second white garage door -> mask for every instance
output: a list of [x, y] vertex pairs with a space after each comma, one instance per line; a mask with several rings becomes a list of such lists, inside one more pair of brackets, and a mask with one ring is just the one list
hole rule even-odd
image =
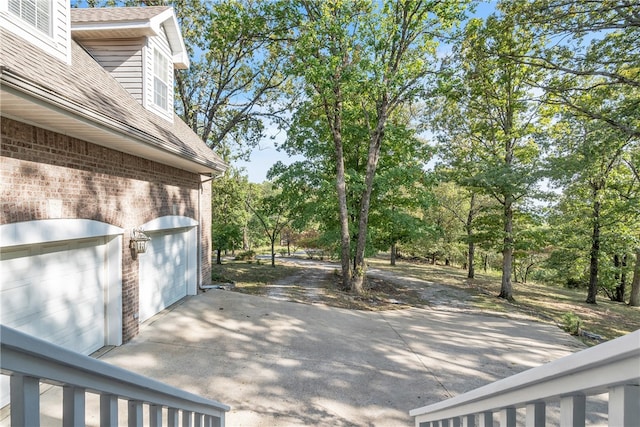
[[138, 255], [140, 262], [140, 290], [139, 317], [141, 322], [146, 320], [165, 308], [181, 299], [187, 295], [187, 286], [188, 276], [190, 235], [187, 229], [177, 229], [165, 231], [147, 233], [151, 239], [148, 245], [146, 253]]

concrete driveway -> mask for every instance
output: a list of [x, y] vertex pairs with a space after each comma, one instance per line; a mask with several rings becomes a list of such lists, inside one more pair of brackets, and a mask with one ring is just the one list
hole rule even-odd
[[409, 410], [467, 391], [490, 382], [545, 363], [581, 349], [582, 345], [556, 327], [529, 321], [426, 309], [414, 309], [379, 312], [364, 312], [281, 301], [222, 290], [211, 291], [192, 297], [149, 320], [134, 340], [105, 354], [101, 359], [108, 362], [224, 403], [233, 407], [227, 418], [227, 426], [412, 426]]

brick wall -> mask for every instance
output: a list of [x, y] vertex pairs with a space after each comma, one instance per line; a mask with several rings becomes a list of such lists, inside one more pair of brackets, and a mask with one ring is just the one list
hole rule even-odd
[[[210, 183], [204, 184], [202, 193], [198, 195], [201, 179], [199, 175], [49, 131], [2, 117], [0, 124], [1, 136], [0, 199], [1, 207], [0, 224], [52, 218], [82, 218], [105, 222], [125, 229], [122, 259], [123, 305], [123, 338], [125, 342], [138, 333], [138, 322], [134, 315], [138, 310], [138, 261], [133, 260], [127, 244], [131, 229], [160, 216], [180, 215], [204, 221], [203, 231], [202, 276], [210, 283], [211, 212], [210, 201]], [[197, 212], [199, 203], [204, 208], [201, 214]]]

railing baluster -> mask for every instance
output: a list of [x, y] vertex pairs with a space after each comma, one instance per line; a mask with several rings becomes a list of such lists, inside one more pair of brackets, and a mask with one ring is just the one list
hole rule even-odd
[[156, 405], [151, 404], [150, 406], [149, 404], [149, 423], [150, 427], [162, 427], [163, 420], [162, 419], [162, 406]]
[[609, 394], [609, 426], [634, 427], [638, 425], [640, 414], [640, 386], [636, 385], [622, 385], [610, 389]]
[[168, 408], [168, 427], [179, 427], [179, 413], [178, 409], [174, 408]]
[[38, 427], [40, 424], [40, 402], [39, 379], [26, 376], [13, 374], [10, 378], [11, 423], [12, 426], [27, 426]]
[[423, 422], [419, 424], [419, 427], [434, 427], [432, 422]]
[[128, 427], [143, 427], [143, 402], [134, 400], [128, 400]]
[[526, 409], [526, 427], [545, 427], [546, 421], [546, 402], [535, 402], [527, 404]]
[[560, 407], [561, 405], [561, 418], [560, 427], [585, 427], [586, 401], [586, 397], [583, 395], [575, 395], [571, 396], [568, 396], [561, 398]]
[[476, 427], [475, 415], [471, 414], [473, 415], [466, 415], [462, 417], [462, 427]]
[[490, 411], [486, 411], [479, 414], [479, 420], [478, 427], [493, 427], [493, 412]]
[[114, 395], [108, 394], [102, 394], [100, 397], [100, 427], [118, 427], [118, 397]]
[[501, 409], [500, 414], [500, 427], [516, 427], [516, 408], [511, 407]]
[[183, 410], [182, 413], [182, 427], [192, 427], [193, 425], [192, 418], [192, 412], [190, 411]]
[[199, 413], [194, 413], [194, 427], [203, 427], [203, 414]]
[[72, 386], [63, 386], [63, 427], [85, 427], [85, 390], [81, 388]]
[[455, 417], [451, 419], [451, 427], [461, 427], [461, 421], [460, 417]]
[[[127, 425], [133, 427], [143, 426], [145, 406], [149, 406], [149, 426], [162, 426], [164, 407], [168, 408], [168, 426], [175, 427], [179, 425], [179, 413], [183, 412], [184, 427], [192, 427], [191, 413], [197, 413], [196, 422], [199, 426], [203, 425], [205, 415], [213, 420], [210, 424], [220, 427], [224, 427], [225, 414], [230, 408], [226, 405], [198, 396], [160, 382], [52, 344], [0, 324], [0, 368], [3, 374], [9, 376], [10, 396], [10, 426], [40, 427], [40, 384], [52, 384], [62, 388], [63, 400], [55, 405], [61, 410], [63, 426], [84, 426], [86, 422], [86, 390], [99, 394], [99, 411], [100, 427], [119, 427], [119, 404], [127, 402]], [[181, 411], [187, 407], [191, 411]]]

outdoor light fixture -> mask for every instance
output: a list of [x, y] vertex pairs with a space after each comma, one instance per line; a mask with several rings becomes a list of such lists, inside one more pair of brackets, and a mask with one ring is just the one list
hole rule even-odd
[[130, 248], [132, 253], [132, 257], [135, 259], [137, 258], [137, 254], [145, 253], [147, 248], [147, 244], [150, 239], [143, 231], [142, 229], [138, 228], [133, 228], [130, 243]]

